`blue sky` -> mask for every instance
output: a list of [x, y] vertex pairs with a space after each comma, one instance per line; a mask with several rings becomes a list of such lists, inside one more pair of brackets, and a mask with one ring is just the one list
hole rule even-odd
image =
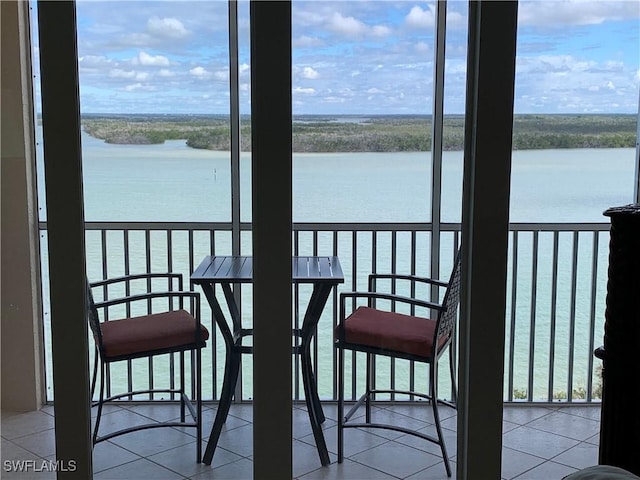
[[[81, 111], [85, 113], [160, 113], [225, 114], [229, 112], [227, 1], [86, 1], [77, 2]], [[293, 114], [426, 114], [431, 113], [435, 6], [434, 2], [376, 0], [344, 1], [293, 0]], [[640, 77], [640, 1], [567, 1], [521, 0], [519, 6], [515, 113], [638, 113]], [[468, 2], [452, 0], [448, 2], [445, 114], [464, 113]], [[241, 111], [250, 113], [249, 4], [243, 0], [239, 2]], [[38, 77], [37, 34], [34, 29], [35, 73]]]

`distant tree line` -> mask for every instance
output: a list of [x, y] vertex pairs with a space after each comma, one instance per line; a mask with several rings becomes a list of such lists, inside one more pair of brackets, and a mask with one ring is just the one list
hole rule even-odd
[[[398, 152], [427, 151], [431, 149], [432, 122], [429, 116], [379, 116], [367, 117], [365, 122], [341, 121], [339, 117], [314, 117], [294, 122], [292, 128], [294, 152]], [[636, 115], [516, 115], [514, 119], [513, 149], [604, 148], [634, 147], [636, 143], [637, 119]], [[83, 119], [83, 127], [87, 133], [108, 143], [127, 144], [157, 144], [169, 140], [186, 140], [187, 145], [193, 148], [225, 151], [230, 149], [230, 127], [228, 118], [221, 116], [147, 116], [139, 115], [133, 117], [123, 116], [105, 117], [93, 116]], [[464, 116], [446, 116], [443, 125], [443, 149], [448, 150], [462, 150], [464, 145]], [[251, 151], [250, 118], [244, 117], [241, 122], [241, 145], [243, 151]]]

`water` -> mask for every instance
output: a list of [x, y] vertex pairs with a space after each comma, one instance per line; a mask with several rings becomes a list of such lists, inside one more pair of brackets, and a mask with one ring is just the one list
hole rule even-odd
[[[229, 153], [189, 149], [183, 141], [171, 141], [161, 145], [110, 145], [83, 134], [83, 158], [85, 217], [87, 221], [231, 221], [230, 165]], [[430, 155], [426, 153], [335, 153], [331, 154], [294, 154], [294, 221], [333, 222], [427, 222], [430, 214]], [[606, 208], [633, 202], [634, 152], [632, 148], [517, 151], [513, 155], [510, 217], [512, 222], [608, 222], [601, 214]], [[518, 278], [515, 371], [514, 388], [521, 390], [525, 387], [528, 362], [529, 322], [531, 309], [529, 259], [525, 257]], [[547, 377], [545, 361], [548, 356], [548, 301], [539, 298], [550, 298], [551, 261], [539, 267], [537, 313], [541, 327], [536, 332], [535, 387], [543, 396]], [[462, 187], [462, 152], [445, 152], [443, 158], [443, 222], [460, 222]], [[590, 290], [588, 282], [577, 289], [577, 324], [575, 344], [587, 352]], [[570, 258], [561, 262], [558, 292], [558, 319], [568, 317], [570, 312]], [[250, 156], [244, 153], [241, 158], [241, 220], [251, 219]], [[91, 280], [102, 277], [99, 238], [89, 232], [87, 244], [88, 273]], [[319, 334], [321, 345], [319, 361], [321, 366], [331, 363], [331, 320], [322, 317]], [[109, 256], [109, 274], [119, 274], [123, 264], [121, 239], [112, 241]], [[567, 325], [559, 325], [556, 357], [562, 360], [568, 356]], [[164, 244], [152, 246], [152, 269], [166, 270], [166, 254]], [[359, 252], [358, 278], [365, 279], [371, 265], [369, 246]], [[600, 329], [603, 307], [605, 272], [599, 271], [598, 278], [597, 324]], [[400, 238], [397, 271], [409, 270], [408, 242]], [[187, 275], [188, 255], [176, 239], [174, 263]], [[319, 375], [321, 396], [332, 396], [331, 368]], [[251, 289], [248, 285], [244, 291], [244, 322], [251, 322]], [[132, 258], [132, 270], [145, 268], [145, 255], [143, 247]], [[377, 260], [380, 266], [390, 265], [390, 248], [386, 254], [381, 240]], [[246, 393], [251, 391], [251, 364], [245, 361], [243, 382]], [[215, 248], [222, 253], [229, 253], [229, 236], [221, 236]], [[343, 290], [350, 290], [350, 258], [340, 256], [348, 280]], [[584, 376], [586, 367], [583, 360], [576, 360], [576, 377]], [[419, 245], [418, 257], [428, 259], [427, 243]], [[550, 251], [549, 239], [541, 236], [541, 251]], [[219, 377], [223, 363], [221, 344], [217, 351]], [[40, 175], [39, 201], [44, 206], [43, 180]], [[588, 252], [580, 256], [580, 265], [588, 265], [590, 260]], [[600, 242], [599, 257], [606, 257], [606, 242]], [[242, 248], [250, 253], [249, 238], [245, 235]], [[211, 354], [205, 354], [205, 369], [210, 368]], [[559, 382], [566, 377], [566, 369], [556, 373]], [[38, 172], [42, 175], [42, 157], [40, 153]], [[114, 370], [114, 375], [125, 378], [125, 373]], [[570, 247], [569, 238], [560, 242]], [[348, 238], [344, 251], [351, 249]], [[425, 272], [427, 261], [419, 267]], [[523, 242], [520, 250], [525, 251], [527, 244]]]
[[[230, 166], [229, 153], [190, 149], [183, 141], [169, 141], [162, 145], [111, 145], [82, 134], [85, 207], [86, 221], [231, 221]], [[294, 221], [343, 222], [424, 222], [430, 219], [430, 154], [425, 152], [412, 153], [311, 153], [294, 155], [293, 208]], [[612, 206], [633, 202], [634, 149], [590, 149], [514, 151], [513, 156], [510, 213], [511, 222], [604, 222], [602, 212]], [[445, 152], [443, 156], [443, 222], [459, 222], [461, 214], [462, 182], [462, 152]], [[251, 216], [250, 155], [241, 155], [241, 219], [248, 222]], [[41, 187], [39, 201], [44, 207], [44, 193]]]

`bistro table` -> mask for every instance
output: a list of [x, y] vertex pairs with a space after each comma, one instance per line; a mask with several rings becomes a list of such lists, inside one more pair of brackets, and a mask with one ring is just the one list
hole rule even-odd
[[[242, 328], [241, 316], [231, 286], [235, 284], [252, 282], [253, 260], [251, 256], [206, 256], [190, 277], [192, 284], [200, 285], [211, 307], [214, 319], [225, 341], [226, 359], [223, 384], [216, 416], [203, 458], [205, 464], [210, 465], [224, 424], [228, 415], [239, 374], [242, 354], [253, 354], [253, 346], [242, 345], [242, 339], [253, 334], [253, 329]], [[340, 283], [344, 283], [344, 276], [338, 258], [334, 256], [294, 256], [292, 260], [292, 284], [313, 284], [313, 290], [303, 319], [302, 328], [292, 330], [293, 336], [300, 340], [292, 348], [293, 353], [300, 354], [304, 392], [311, 425], [320, 459], [323, 466], [331, 463], [321, 426], [325, 419], [319, 398], [311, 360], [311, 341], [315, 333], [322, 312], [332, 289]], [[221, 285], [232, 321], [231, 327], [227, 322], [214, 292], [215, 284]]]

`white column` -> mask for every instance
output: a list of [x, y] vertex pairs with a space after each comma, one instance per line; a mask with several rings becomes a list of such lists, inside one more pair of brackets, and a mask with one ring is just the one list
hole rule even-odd
[[42, 320], [37, 200], [35, 177], [35, 153], [32, 79], [28, 3], [17, 1], [2, 1], [1, 6], [2, 63], [0, 84], [2, 88], [1, 148], [1, 260], [2, 264], [1, 319], [1, 361], [3, 365], [19, 365], [21, 368], [5, 368], [2, 373], [2, 395], [1, 402], [3, 410], [28, 411], [39, 409], [44, 402], [44, 365], [42, 339]]
[[462, 269], [460, 328], [460, 393], [458, 409], [458, 450], [457, 479], [501, 478], [501, 458], [504, 348], [509, 207], [517, 13], [517, 3], [510, 1], [471, 1], [469, 5], [469, 40], [467, 70], [467, 92], [462, 229], [463, 260]]

